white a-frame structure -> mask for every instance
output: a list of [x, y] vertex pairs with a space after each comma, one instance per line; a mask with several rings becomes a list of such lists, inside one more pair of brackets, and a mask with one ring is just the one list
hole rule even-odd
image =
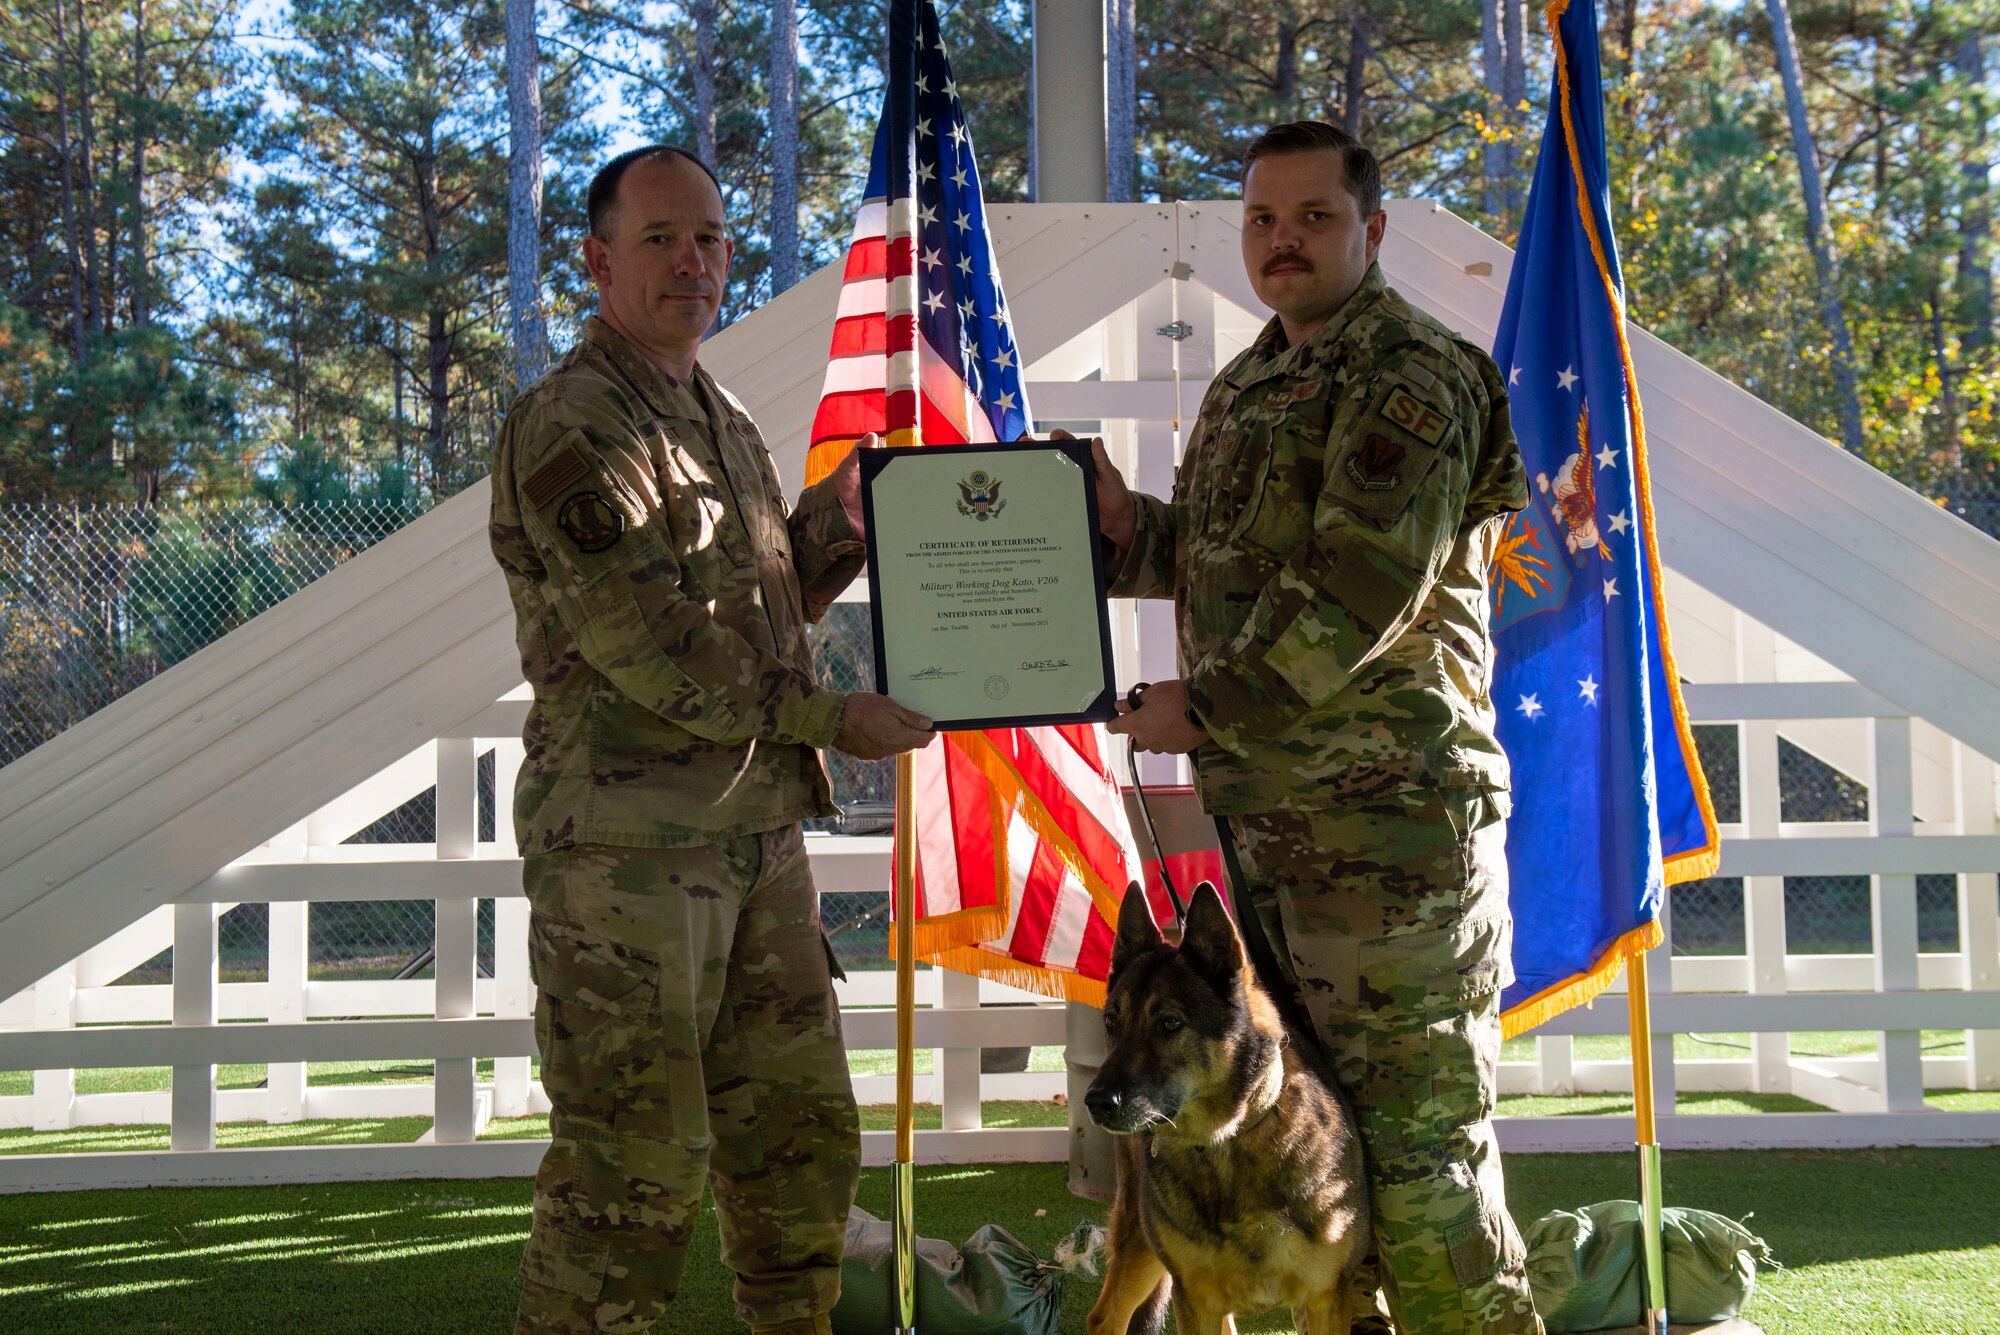
[[[475, 755], [495, 745], [505, 790], [523, 710], [508, 600], [487, 548], [483, 483], [0, 773], [0, 1071], [36, 1070], [33, 1094], [0, 1098], [0, 1126], [173, 1118], [175, 1155], [119, 1156], [119, 1167], [0, 1158], [0, 1184], [511, 1171], [531, 1165], [537, 1145], [469, 1145], [486, 1111], [527, 1111], [530, 993], [518, 944], [525, 917], [511, 847], [479, 844], [471, 816]], [[1726, 828], [1723, 876], [1744, 878], [1745, 953], [1658, 966], [1661, 1097], [1669, 1115], [1675, 1086], [1793, 1092], [1841, 1113], [1662, 1118], [1667, 1145], [2000, 1141], [2000, 1114], [1929, 1111], [1924, 1087], [2000, 1088], [1994, 756], [2000, 756], [2000, 546], [1644, 333], [1634, 332], [1678, 657], [1697, 721], [1741, 723], [1742, 809]], [[1028, 374], [1041, 421], [1098, 424], [1144, 489], [1170, 485], [1175, 415], [1192, 416], [1207, 378], [1262, 322], [1239, 261], [1236, 205], [1002, 205], [989, 210], [1021, 348], [1040, 351]], [[841, 282], [833, 265], [713, 339], [702, 359], [758, 418], [796, 489]], [[436, 1116], [431, 1145], [352, 1156], [300, 1150], [238, 1170], [245, 1151], [213, 1152], [215, 1119], [344, 1115], [363, 1097], [307, 1089], [303, 1062], [394, 1055], [436, 1058], [436, 1084], [395, 1094]], [[1393, 201], [1382, 262], [1395, 286], [1477, 342], [1491, 342], [1512, 258], [1504, 247], [1431, 204]], [[437, 977], [390, 997], [306, 977], [306, 904], [355, 898], [438, 900]], [[1865, 956], [1797, 956], [1784, 949], [1785, 875], [1870, 875], [1875, 949]], [[1780, 819], [1776, 770], [1780, 733], [1869, 785], [1870, 819], [1841, 827], [1798, 827]], [[978, 1131], [976, 1053], [944, 1070], [947, 1123], [921, 1150], [931, 1159], [1064, 1156], [1064, 1134]], [[1569, 1035], [1623, 1031], [1607, 1006], [1550, 1025], [1533, 1064], [1509, 1066], [1508, 1087], [1558, 1092], [1630, 1080], [1622, 1064], [1578, 1060]], [[213, 961], [217, 905], [272, 903], [269, 981], [218, 986]], [[1061, 1017], [1010, 1012], [1000, 1025], [945, 1010], [922, 1039], [965, 1057], [979, 1043], [1060, 1042]], [[439, 842], [419, 848], [343, 846], [345, 837], [435, 783]], [[822, 890], [879, 889], [887, 880], [880, 842], [826, 838], [816, 849]], [[1915, 876], [1958, 876], [1957, 951], [1918, 951]], [[1503, 1131], [1511, 1146], [1600, 1148], [1629, 1143], [1629, 1119], [1565, 1118], [1559, 1130], [1516, 1121]], [[75, 1067], [171, 1065], [172, 1095], [76, 1095]], [[1172, 671], [1162, 608], [1127, 618], [1119, 650], [1129, 679]], [[1833, 1061], [1792, 1057], [1788, 1032], [1827, 1029], [1876, 1032], [1875, 1052]], [[1672, 1033], [1751, 1031], [1748, 1059], [1672, 1063]], [[474, 979], [471, 912], [482, 896], [501, 900], [496, 978]], [[170, 942], [177, 960], [171, 988], [104, 986]], [[215, 1063], [272, 1062], [267, 1088], [215, 1095]], [[851, 1047], [887, 1047], [887, 1028], [863, 1012], [849, 1018]], [[1964, 1031], [1955, 1050], [1926, 1056], [1924, 1030]], [[315, 1017], [416, 1013], [438, 1018], [311, 1023]], [[480, 1056], [501, 1058], [490, 1085], [473, 1078]], [[1179, 319], [1193, 332], [1178, 343], [1155, 333]]]

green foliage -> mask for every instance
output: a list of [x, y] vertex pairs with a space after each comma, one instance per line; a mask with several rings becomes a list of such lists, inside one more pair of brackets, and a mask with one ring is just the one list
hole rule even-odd
[[[248, 18], [237, 0], [26, 0], [0, 16], [0, 498], [136, 499], [256, 493], [276, 500], [437, 498], [479, 476], [511, 391], [505, 301], [507, 127], [500, 0], [332, 0]], [[1799, 0], [1793, 16], [1854, 347], [1870, 459], [1925, 494], [1999, 528], [2000, 342], [1994, 336], [1992, 187], [1996, 0]], [[1634, 0], [1628, 51], [1624, 2], [1602, 6], [1613, 203], [1634, 318], [1818, 431], [1836, 429], [1835, 379], [1764, 7], [1699, 0]], [[1519, 205], [1489, 193], [1488, 160], [1524, 189], [1538, 151], [1550, 50], [1538, 8], [1525, 8], [1525, 97], [1505, 106], [1483, 68], [1479, 9], [1453, 0], [1396, 0], [1367, 7], [1327, 0], [1151, 0], [1137, 7], [1138, 193], [1155, 199], [1229, 197], [1248, 138], [1275, 120], [1309, 116], [1356, 123], [1382, 159], [1389, 194], [1429, 198], [1508, 239]], [[738, 245], [722, 322], [767, 299], [772, 188], [766, 101], [767, 8], [756, 0], [570, 0], [542, 7], [544, 298], [557, 352], [596, 304], [579, 259], [583, 186], [611, 147], [656, 140], [710, 149]], [[800, 258], [808, 269], [840, 256], [860, 191], [881, 91], [884, 0], [807, 0], [799, 6]], [[1023, 0], [963, 0], [941, 14], [992, 201], [1031, 193], [1031, 7]]]

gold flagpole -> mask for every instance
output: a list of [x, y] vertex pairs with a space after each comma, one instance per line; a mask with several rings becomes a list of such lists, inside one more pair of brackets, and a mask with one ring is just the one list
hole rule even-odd
[[1652, 1066], [1649, 993], [1646, 951], [1636, 948], [1629, 953], [1627, 979], [1641, 1201], [1646, 1335], [1667, 1335], [1669, 1323], [1663, 1261], [1663, 1186], [1661, 1174], [1661, 1152], [1657, 1137]]
[[896, 968], [896, 1090], [897, 1110], [895, 1160], [892, 1170], [894, 1237], [898, 1331], [905, 1335], [915, 1335], [915, 1314], [913, 1089], [915, 984], [914, 959], [914, 891], [916, 851], [913, 823], [913, 753], [905, 752], [897, 756], [894, 837], [894, 917]]

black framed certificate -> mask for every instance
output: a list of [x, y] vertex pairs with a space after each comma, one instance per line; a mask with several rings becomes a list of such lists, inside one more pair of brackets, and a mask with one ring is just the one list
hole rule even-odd
[[1086, 441], [1037, 441], [1002, 444], [870, 449], [861, 453], [877, 691], [930, 716], [940, 731], [1105, 720], [1116, 716], [1112, 657], [1090, 444]]

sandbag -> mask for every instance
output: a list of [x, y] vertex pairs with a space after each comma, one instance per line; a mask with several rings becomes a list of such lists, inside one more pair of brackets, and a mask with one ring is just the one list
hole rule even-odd
[[[1550, 1335], [1639, 1325], [1644, 1316], [1644, 1296], [1641, 1207], [1637, 1202], [1622, 1199], [1544, 1215], [1526, 1230], [1527, 1270], [1536, 1305]], [[1676, 1323], [1705, 1324], [1737, 1316], [1754, 1289], [1757, 1266], [1777, 1266], [1765, 1242], [1728, 1217], [1697, 1209], [1665, 1207], [1662, 1233], [1669, 1318]]]
[[[915, 1245], [917, 1328], [924, 1335], [1056, 1335], [1060, 1317], [1062, 1268], [1044, 1262], [1005, 1229], [991, 1223], [980, 1228], [958, 1249], [943, 1241], [919, 1237]], [[841, 1295], [831, 1315], [835, 1335], [882, 1335], [897, 1328], [893, 1226], [856, 1207], [850, 1210], [841, 1275]]]

